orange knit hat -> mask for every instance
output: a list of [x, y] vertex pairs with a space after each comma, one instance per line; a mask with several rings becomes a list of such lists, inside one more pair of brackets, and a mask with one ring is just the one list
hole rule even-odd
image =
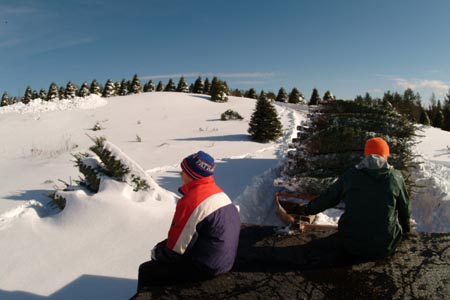
[[367, 156], [373, 154], [379, 155], [387, 159], [390, 153], [389, 147], [386, 141], [383, 139], [379, 137], [368, 139], [365, 145], [364, 155]]

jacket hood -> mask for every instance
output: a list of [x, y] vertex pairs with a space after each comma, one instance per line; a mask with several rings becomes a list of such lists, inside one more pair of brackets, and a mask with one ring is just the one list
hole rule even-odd
[[388, 163], [386, 159], [379, 155], [367, 155], [361, 162], [355, 166], [356, 169], [361, 171], [371, 177], [377, 180], [382, 179], [389, 175], [393, 167]]

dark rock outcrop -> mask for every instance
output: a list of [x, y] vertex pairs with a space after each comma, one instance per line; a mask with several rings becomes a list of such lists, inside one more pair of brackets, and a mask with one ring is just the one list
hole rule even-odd
[[336, 250], [336, 241], [329, 231], [318, 231], [285, 235], [275, 235], [275, 227], [247, 226], [242, 229], [239, 249], [235, 266], [232, 271], [207, 281], [154, 288], [139, 293], [134, 299], [140, 300], [155, 299], [315, 299], [437, 299], [441, 300], [450, 298], [450, 234], [420, 233], [409, 234], [392, 257], [375, 261], [360, 261], [347, 257], [342, 257]]

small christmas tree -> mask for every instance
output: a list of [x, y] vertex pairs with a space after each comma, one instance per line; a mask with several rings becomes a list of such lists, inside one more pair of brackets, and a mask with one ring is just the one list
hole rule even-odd
[[181, 76], [178, 83], [176, 91], [179, 92], [187, 93], [189, 92], [189, 88], [183, 76]]
[[131, 82], [129, 90], [130, 93], [135, 94], [140, 93], [142, 90], [140, 81], [137, 74], [135, 74]]
[[290, 94], [289, 95], [288, 102], [294, 104], [305, 104], [305, 99], [303, 95], [297, 88], [293, 88]]
[[47, 98], [45, 100], [49, 101], [53, 101], [58, 99], [59, 98], [59, 94], [58, 87], [54, 82], [50, 84], [49, 89], [47, 94]]
[[33, 98], [33, 94], [30, 86], [27, 86], [27, 87], [25, 91], [24, 96], [21, 101], [23, 102], [21, 103], [28, 104]]
[[101, 96], [102, 94], [102, 92], [97, 80], [95, 78], [91, 83], [90, 88], [90, 92], [91, 94], [95, 94]]
[[255, 110], [251, 117], [248, 131], [251, 136], [252, 140], [265, 143], [267, 142], [274, 141], [279, 138], [282, 134], [282, 125], [278, 117], [276, 109], [272, 104], [265, 96], [262, 91], [260, 99], [257, 100]]
[[216, 80], [212, 83], [210, 92], [211, 96], [211, 100], [215, 102], [227, 102], [228, 100], [228, 96], [229, 94], [228, 89], [224, 82], [220, 80]]
[[170, 78], [165, 88], [164, 89], [165, 92], [172, 92], [176, 91], [176, 88], [174, 83], [172, 79]]
[[289, 97], [287, 93], [284, 88], [280, 88], [279, 90], [276, 98], [275, 101], [279, 102], [283, 102], [284, 103], [288, 101]]
[[116, 93], [116, 86], [111, 79], [108, 79], [105, 85], [102, 96], [107, 98], [110, 97], [114, 96]]
[[193, 89], [192, 92], [198, 94], [202, 94], [204, 91], [204, 85], [202, 81], [202, 78], [199, 76], [194, 83]]

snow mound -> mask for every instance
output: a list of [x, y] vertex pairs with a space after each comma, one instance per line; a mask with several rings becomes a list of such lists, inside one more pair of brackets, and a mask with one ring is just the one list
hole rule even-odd
[[39, 113], [53, 111], [61, 111], [77, 109], [84, 109], [82, 110], [93, 109], [99, 107], [104, 106], [108, 103], [106, 99], [97, 95], [93, 94], [86, 97], [76, 97], [72, 99], [65, 99], [53, 101], [45, 101], [39, 98], [35, 99], [31, 101], [27, 104], [20, 102], [12, 105], [6, 106], [0, 108], [0, 114], [12, 113], [27, 114]]

